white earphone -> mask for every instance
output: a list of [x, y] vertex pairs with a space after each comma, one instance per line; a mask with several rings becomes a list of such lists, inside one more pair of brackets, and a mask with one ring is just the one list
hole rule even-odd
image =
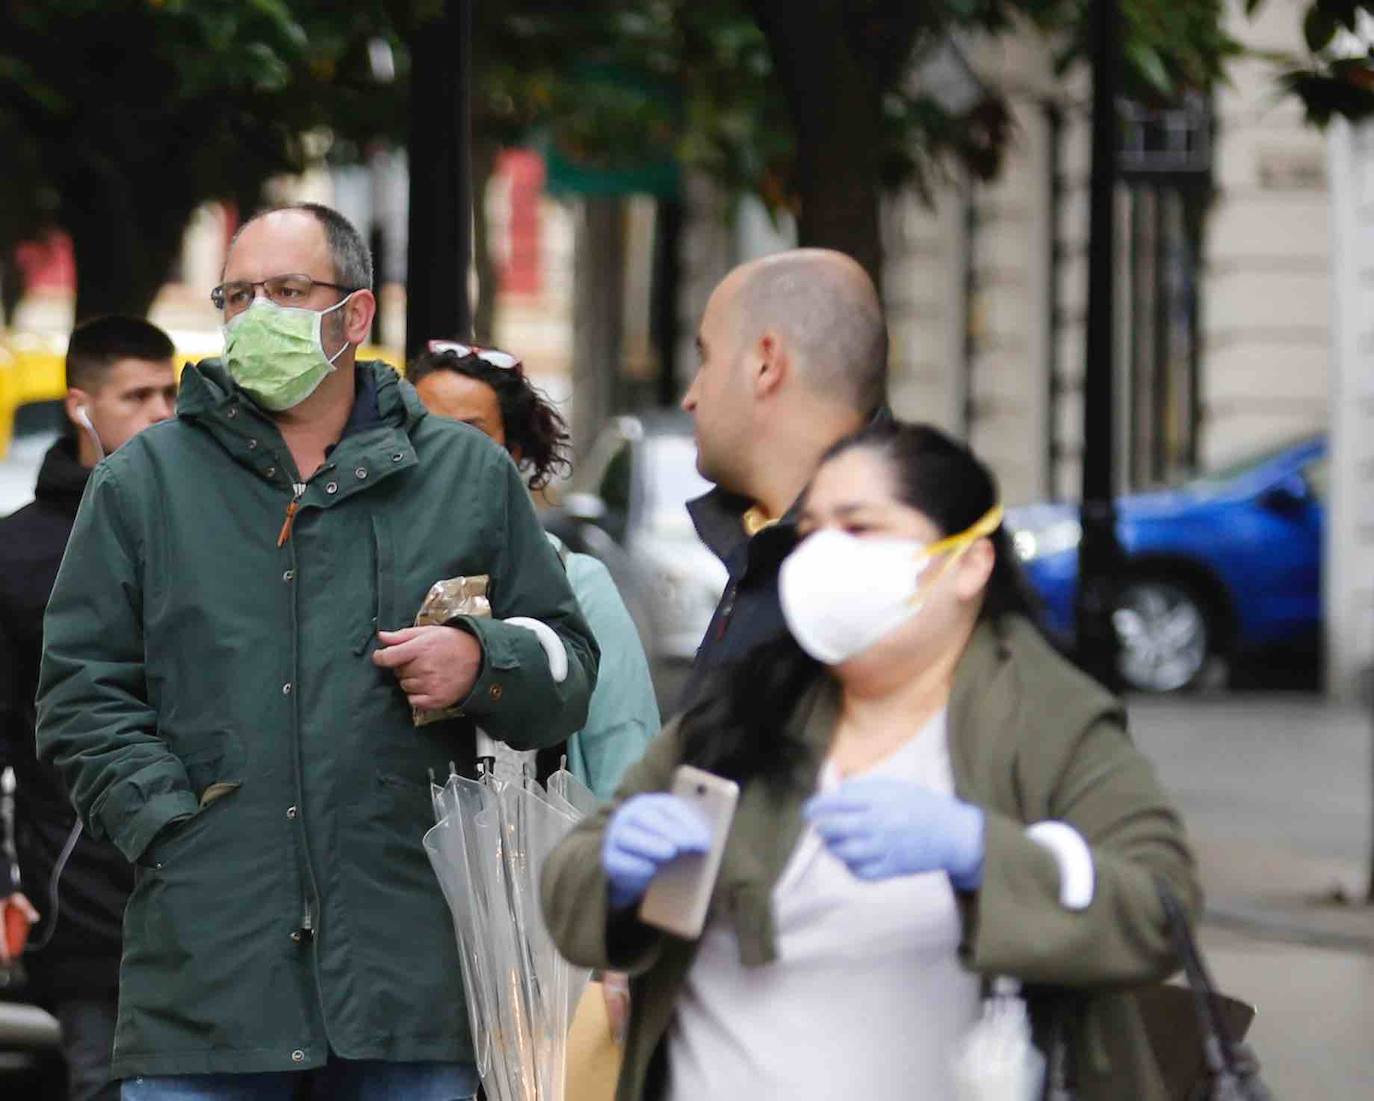
[[105, 458], [107, 453], [92, 423], [85, 405], [77, 405], [75, 412], [75, 418], [87, 431], [97, 450], [100, 459]]

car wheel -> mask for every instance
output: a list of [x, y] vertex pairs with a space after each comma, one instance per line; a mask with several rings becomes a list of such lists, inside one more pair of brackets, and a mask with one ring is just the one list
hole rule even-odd
[[1196, 682], [1204, 671], [1211, 648], [1212, 634], [1206, 607], [1193, 590], [1175, 581], [1164, 578], [1141, 578], [1126, 581], [1119, 594], [1113, 620], [1119, 644], [1118, 670], [1127, 687], [1141, 692], [1164, 693], [1180, 690]]

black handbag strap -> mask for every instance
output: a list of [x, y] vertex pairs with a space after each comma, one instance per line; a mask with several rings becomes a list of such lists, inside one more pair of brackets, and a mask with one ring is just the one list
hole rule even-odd
[[[1213, 1101], [1272, 1101], [1272, 1096], [1258, 1076], [1258, 1064], [1246, 1045], [1236, 1043], [1219, 1009], [1220, 1001], [1195, 939], [1185, 910], [1166, 882], [1156, 879], [1156, 889], [1166, 916], [1177, 957], [1183, 968], [1193, 1002], [1211, 1087], [1206, 1096]], [[1052, 1007], [1045, 1052], [1047, 1062], [1043, 1101], [1072, 1101], [1077, 1096], [1072, 1043], [1070, 1037], [1070, 1019], [1077, 1007], [1076, 998], [1061, 995]]]
[[1190, 923], [1179, 901], [1169, 886], [1161, 879], [1156, 879], [1156, 889], [1170, 926], [1170, 933], [1192, 997], [1203, 1039], [1204, 1053], [1209, 1071], [1215, 1076], [1225, 1073], [1235, 1074], [1237, 1066], [1232, 1039], [1217, 1009], [1215, 989], [1192, 933]]
[[1213, 1084], [1211, 1097], [1219, 1101], [1272, 1101], [1272, 1096], [1258, 1076], [1258, 1064], [1247, 1047], [1236, 1042], [1220, 1012], [1218, 995], [1194, 938], [1189, 920], [1180, 902], [1166, 882], [1156, 878], [1156, 889], [1168, 921], [1171, 935], [1190, 990], [1203, 1043], [1204, 1056]]

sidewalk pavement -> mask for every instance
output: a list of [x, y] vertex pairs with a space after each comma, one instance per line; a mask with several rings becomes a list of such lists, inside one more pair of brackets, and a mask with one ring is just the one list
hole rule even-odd
[[1207, 908], [1199, 939], [1218, 988], [1255, 1005], [1258, 1014], [1247, 1038], [1260, 1058], [1265, 1082], [1279, 1098], [1374, 1097], [1374, 1068], [1368, 1039], [1374, 1034], [1374, 907], [1330, 901], [1337, 891], [1358, 903], [1366, 884], [1370, 830], [1371, 754], [1374, 726], [1366, 715], [1333, 707], [1313, 697], [1273, 695], [1265, 697], [1179, 697], [1131, 701], [1131, 723], [1137, 742], [1151, 757], [1185, 817], [1199, 862]]
[[1208, 924], [1274, 940], [1374, 954], [1374, 909], [1360, 904], [1367, 885], [1371, 823], [1370, 801], [1374, 778], [1371, 762], [1374, 723], [1368, 715], [1304, 695], [1137, 698], [1130, 702], [1131, 727], [1138, 745], [1154, 760], [1163, 782], [1180, 806], [1196, 851], [1206, 896]]

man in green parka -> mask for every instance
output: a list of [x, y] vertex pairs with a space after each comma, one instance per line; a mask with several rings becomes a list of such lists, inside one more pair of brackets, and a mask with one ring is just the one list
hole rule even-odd
[[[458, 957], [448, 911], [420, 843], [432, 819], [429, 776], [473, 767], [475, 726], [521, 750], [556, 743], [583, 725], [599, 654], [510, 458], [478, 430], [426, 414], [412, 389], [381, 364], [353, 362], [375, 314], [369, 254], [352, 225], [329, 208], [300, 204], [248, 221], [233, 241], [214, 300], [225, 316], [225, 358], [185, 368], [175, 419], [150, 429], [93, 472], [48, 610], [38, 704], [38, 751], [61, 770], [88, 829], [111, 840], [137, 868], [128, 908], [113, 1070], [128, 1101], [314, 1097], [451, 1101], [477, 1089]], [[416, 614], [436, 581], [486, 576], [491, 615], [414, 628]], [[415, 726], [413, 712], [442, 712], [441, 720]]]

